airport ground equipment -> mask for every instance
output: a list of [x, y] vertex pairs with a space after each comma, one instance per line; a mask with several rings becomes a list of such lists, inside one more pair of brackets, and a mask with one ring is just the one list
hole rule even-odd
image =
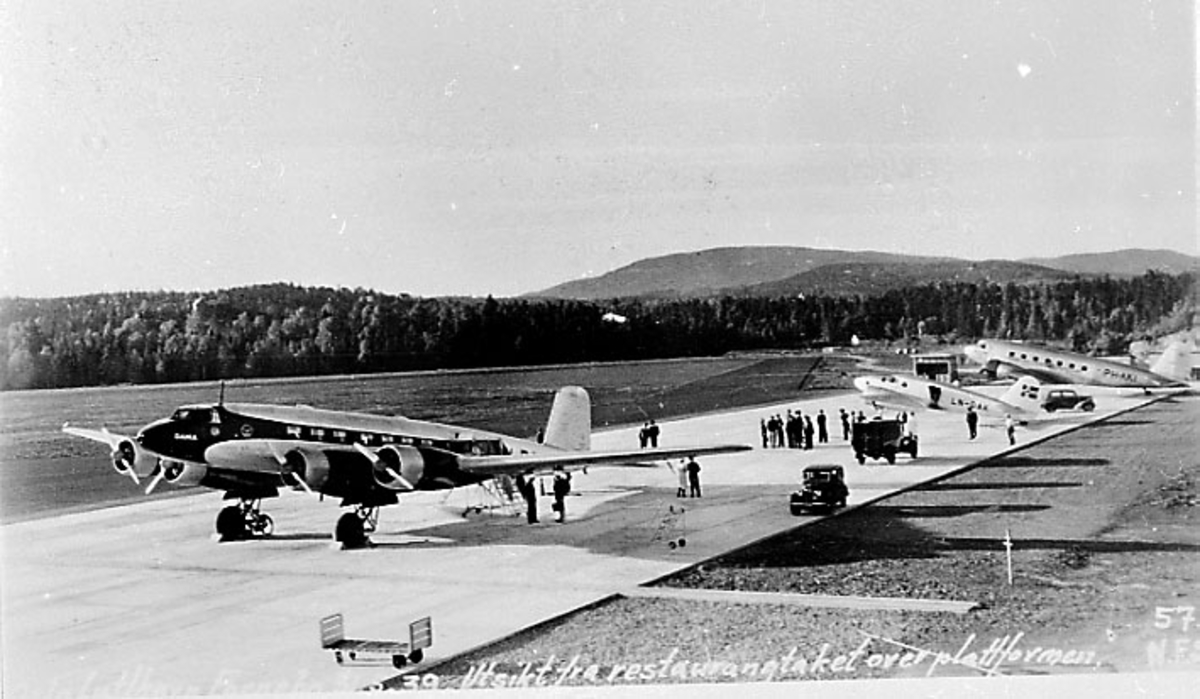
[[1095, 402], [1091, 396], [1080, 394], [1073, 389], [1049, 389], [1042, 403], [1042, 408], [1048, 412], [1054, 412], [1058, 410], [1080, 410], [1089, 412], [1095, 409]]
[[322, 648], [333, 652], [337, 664], [344, 664], [347, 660], [354, 662], [363, 660], [365, 656], [390, 656], [393, 666], [400, 670], [410, 662], [419, 664], [424, 658], [423, 650], [431, 646], [433, 638], [431, 617], [425, 617], [409, 624], [410, 638], [409, 642], [347, 639], [344, 632], [344, 619], [342, 614], [336, 613], [320, 619], [320, 631]]
[[653, 540], [656, 541], [665, 540], [669, 549], [682, 548], [686, 546], [686, 507], [670, 505], [667, 512], [660, 521]]
[[844, 470], [841, 465], [811, 465], [804, 469], [801, 489], [792, 493], [790, 497], [790, 510], [792, 515], [798, 516], [810, 511], [830, 511], [845, 506], [849, 491], [845, 483]]
[[885, 458], [889, 464], [894, 464], [897, 453], [907, 453], [913, 458], [917, 458], [918, 448], [918, 437], [914, 434], [905, 434], [905, 423], [898, 420], [874, 419], [853, 424], [851, 444], [859, 464], [864, 464], [867, 457], [874, 459]]

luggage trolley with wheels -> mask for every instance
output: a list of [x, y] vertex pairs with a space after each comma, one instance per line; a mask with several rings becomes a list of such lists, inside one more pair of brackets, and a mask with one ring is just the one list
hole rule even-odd
[[660, 521], [653, 540], [666, 540], [669, 549], [682, 548], [686, 546], [686, 508], [675, 505], [670, 505], [667, 512]]
[[340, 665], [349, 662], [365, 662], [365, 656], [390, 656], [392, 664], [396, 669], [402, 669], [410, 662], [414, 664], [420, 663], [424, 658], [423, 650], [431, 646], [433, 638], [431, 617], [425, 617], [409, 624], [410, 638], [409, 642], [350, 639], [345, 638], [343, 614], [338, 613], [320, 619], [320, 628], [322, 648], [333, 652], [335, 660]]

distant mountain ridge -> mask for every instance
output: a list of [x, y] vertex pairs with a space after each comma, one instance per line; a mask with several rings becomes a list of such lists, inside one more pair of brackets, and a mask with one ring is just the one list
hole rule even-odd
[[875, 293], [914, 284], [960, 281], [964, 282], [1023, 283], [1059, 280], [1077, 275], [1137, 276], [1151, 269], [1174, 273], [1200, 269], [1200, 259], [1172, 251], [1129, 250], [1041, 259], [973, 261], [947, 257], [928, 257], [869, 251], [848, 251], [799, 247], [767, 246], [763, 247], [726, 247], [648, 258], [596, 277], [568, 282], [525, 296], [589, 300], [632, 297], [695, 297], [721, 294], [742, 295], [787, 296], [805, 293], [849, 294]]
[[1074, 273], [1119, 276], [1136, 276], [1152, 270], [1173, 274], [1195, 271], [1200, 267], [1200, 258], [1169, 250], [1155, 250], [1135, 248], [1103, 253], [1082, 253], [1050, 258], [1023, 258], [1020, 262], [1050, 267]]

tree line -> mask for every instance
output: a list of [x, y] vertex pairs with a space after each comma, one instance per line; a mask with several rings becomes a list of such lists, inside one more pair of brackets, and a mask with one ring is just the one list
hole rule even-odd
[[132, 292], [54, 299], [0, 299], [0, 389], [41, 388], [476, 367], [719, 355], [734, 350], [813, 348], [859, 339], [899, 341], [924, 335], [957, 342], [985, 336], [1060, 342], [1076, 350], [1116, 355], [1139, 336], [1190, 327], [1196, 306], [1196, 275], [1152, 273], [1133, 278], [1086, 277], [1042, 284], [934, 283], [867, 296], [752, 297], [735, 296], [689, 299], [616, 299], [604, 302], [540, 299], [423, 298], [358, 289], [306, 288], [288, 284], [263, 285], [208, 293]]

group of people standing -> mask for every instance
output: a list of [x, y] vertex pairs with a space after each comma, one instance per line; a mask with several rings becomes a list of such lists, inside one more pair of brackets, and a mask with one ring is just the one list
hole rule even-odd
[[[552, 509], [556, 514], [556, 522], [565, 523], [565, 499], [571, 490], [571, 475], [559, 466], [554, 469], [552, 490], [554, 499]], [[539, 522], [537, 507], [537, 493], [534, 483], [536, 479], [532, 476], [518, 475], [516, 479], [516, 488], [526, 502], [526, 515], [528, 524], [535, 524]]]
[[660, 434], [660, 429], [653, 419], [646, 421], [639, 432], [639, 442], [641, 448], [658, 448], [658, 438]]
[[[816, 443], [824, 444], [829, 442], [828, 419], [822, 408], [817, 412], [815, 419], [798, 411], [788, 409], [785, 418], [778, 414], [760, 420], [760, 429], [763, 448], [813, 449], [815, 436]], [[843, 409], [841, 415], [844, 439], [849, 437], [849, 418]]]

